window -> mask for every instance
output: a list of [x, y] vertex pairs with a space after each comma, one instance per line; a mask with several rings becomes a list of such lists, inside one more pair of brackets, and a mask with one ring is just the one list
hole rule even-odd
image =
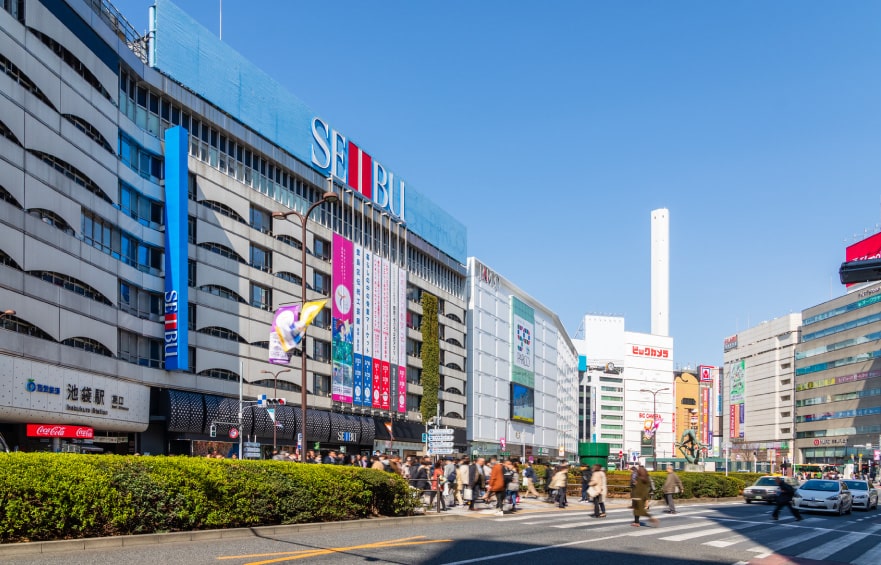
[[[25, 74], [14, 64], [0, 53], [0, 70], [6, 74], [15, 82], [21, 85], [24, 89], [29, 91], [39, 100], [54, 110], [55, 108], [45, 95], [26, 74]], [[5, 2], [8, 0], [2, 0]]]
[[44, 152], [28, 149], [29, 152], [37, 157], [45, 163], [75, 183], [83, 187], [106, 202], [112, 205], [114, 203], [107, 194], [90, 178], [74, 166], [59, 158]]
[[330, 396], [330, 377], [327, 375], [323, 375], [315, 373], [313, 376], [313, 394], [316, 396], [320, 396], [325, 397]]
[[331, 347], [331, 343], [321, 340], [313, 339], [313, 359], [320, 362], [326, 362], [330, 361]]
[[119, 140], [119, 150], [120, 160], [127, 166], [142, 177], [148, 179], [157, 184], [164, 179], [164, 166], [162, 158], [151, 153], [142, 148], [133, 140], [124, 135], [120, 135]]
[[321, 294], [329, 294], [331, 290], [330, 287], [330, 276], [326, 274], [315, 271], [313, 273], [313, 290]]
[[271, 272], [272, 268], [272, 256], [271, 251], [253, 244], [250, 247], [250, 265], [255, 268], [267, 272]]
[[215, 367], [214, 369], [207, 369], [198, 373], [199, 376], [204, 376], [228, 381], [239, 382], [239, 375], [232, 371]]
[[118, 356], [120, 360], [139, 365], [148, 367], [161, 369], [164, 365], [164, 352], [162, 339], [153, 339], [120, 329], [118, 337], [119, 339], [119, 349]]
[[195, 287], [197, 286], [196, 282], [197, 264], [194, 260], [188, 260], [188, 287]]
[[139, 318], [157, 321], [164, 313], [164, 298], [162, 294], [158, 292], [147, 291], [127, 281], [119, 280], [119, 291], [118, 306], [120, 310], [127, 312]]
[[302, 284], [302, 280], [299, 275], [292, 273], [284, 271], [276, 272], [276, 277], [299, 286], [303, 285]]
[[250, 223], [252, 228], [263, 233], [271, 233], [272, 223], [272, 217], [269, 212], [261, 208], [256, 207], [252, 205], [250, 209]]
[[313, 255], [316, 257], [326, 261], [331, 261], [330, 245], [328, 242], [318, 237], [314, 237], [313, 248]]
[[212, 336], [240, 343], [247, 343], [239, 334], [229, 329], [217, 326], [210, 326], [197, 330], [198, 333]]
[[210, 294], [240, 303], [245, 304], [245, 300], [236, 293], [228, 288], [213, 284], [211, 285], [204, 285], [198, 288], [201, 290]]
[[276, 235], [276, 239], [281, 242], [291, 246], [299, 250], [303, 249], [300, 241], [291, 236], [284, 234]]
[[124, 183], [120, 182], [119, 189], [119, 209], [137, 221], [142, 225], [154, 228], [155, 229], [164, 225], [163, 203], [149, 198], [140, 193], [134, 188]]
[[237, 212], [227, 205], [222, 203], [209, 200], [203, 200], [198, 203], [205, 207], [215, 211], [242, 224], [247, 225], [247, 223]]
[[272, 305], [271, 290], [255, 283], [251, 283], [251, 300], [250, 302], [253, 307], [265, 310], [272, 310]]
[[83, 350], [84, 351], [99, 354], [108, 357], [113, 357], [113, 356], [109, 349], [99, 342], [93, 339], [84, 337], [72, 337], [62, 341], [61, 344]]
[[54, 212], [49, 210], [38, 208], [28, 209], [28, 213], [39, 218], [45, 223], [56, 228], [69, 235], [74, 236], [75, 234], [74, 230], [68, 225], [66, 221]]
[[84, 133], [88, 137], [106, 151], [113, 154], [113, 148], [100, 132], [89, 123], [75, 115], [69, 114], [63, 114], [63, 117], [73, 124], [78, 129]]
[[241, 257], [231, 248], [227, 246], [212, 242], [205, 242], [197, 244], [199, 247], [236, 261], [246, 265], [246, 261]]
[[63, 60], [74, 72], [80, 76], [93, 88], [104, 97], [108, 100], [112, 102], [112, 97], [86, 65], [65, 47], [59, 43], [53, 38], [40, 32], [33, 28], [27, 28], [37, 37], [51, 50]]
[[312, 325], [320, 328], [327, 329], [331, 329], [331, 313], [332, 313], [330, 308], [323, 308], [316, 316], [313, 320]]

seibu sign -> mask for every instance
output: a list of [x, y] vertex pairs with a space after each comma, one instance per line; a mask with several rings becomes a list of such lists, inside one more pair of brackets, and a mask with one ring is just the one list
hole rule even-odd
[[53, 425], [27, 424], [27, 428], [26, 432], [28, 437], [65, 438], [90, 439], [94, 439], [94, 429], [90, 427], [66, 425]]

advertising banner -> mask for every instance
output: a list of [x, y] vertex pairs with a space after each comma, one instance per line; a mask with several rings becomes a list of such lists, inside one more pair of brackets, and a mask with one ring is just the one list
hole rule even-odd
[[373, 255], [369, 249], [363, 248], [362, 290], [364, 299], [362, 323], [362, 339], [363, 347], [362, 370], [363, 391], [362, 406], [373, 407], [373, 392], [374, 392], [372, 375], [373, 357], [373, 320], [374, 316], [373, 291]]
[[534, 345], [533, 341], [534, 331], [534, 310], [512, 294], [511, 299], [511, 380], [531, 389], [535, 389], [534, 364]]
[[86, 439], [94, 439], [94, 429], [90, 427], [70, 425], [46, 424], [26, 424], [26, 433], [27, 437], [58, 438]]
[[531, 424], [534, 423], [534, 390], [517, 383], [511, 383], [511, 396], [512, 400], [511, 415], [512, 420]]
[[189, 367], [188, 352], [188, 208], [188, 132], [182, 127], [178, 126], [167, 129], [165, 133], [165, 201], [164, 210], [166, 219], [165, 230], [165, 248], [164, 261], [165, 265], [164, 322], [164, 369], [170, 371], [187, 371]]
[[407, 383], [406, 371], [407, 359], [406, 351], [407, 327], [407, 271], [403, 268], [398, 268], [398, 303], [399, 303], [397, 324], [398, 328], [398, 388], [397, 390], [398, 396], [397, 412], [401, 413], [405, 413], [407, 409], [406, 403]]
[[738, 434], [738, 423], [739, 419], [738, 414], [738, 405], [731, 404], [729, 408], [730, 408], [729, 417], [729, 438], [735, 438], [740, 437]]
[[373, 358], [372, 368], [373, 382], [373, 391], [372, 408], [381, 409], [381, 397], [383, 388], [382, 377], [382, 361], [377, 358]]
[[701, 423], [700, 427], [701, 433], [701, 443], [706, 446], [709, 442], [710, 435], [709, 433], [710, 419], [709, 415], [710, 411], [710, 389], [707, 387], [701, 387], [701, 394], [702, 401], [701, 412]]
[[727, 381], [729, 388], [729, 394], [730, 404], [736, 406], [736, 411], [737, 433], [734, 432], [734, 428], [732, 426], [731, 437], [744, 437], [745, 399], [745, 360], [740, 360], [727, 364], [726, 376], [728, 375]]
[[363, 355], [364, 351], [363, 344], [364, 293], [363, 282], [364, 260], [364, 251], [361, 245], [353, 245], [353, 282], [352, 286], [353, 296], [353, 405], [358, 406], [363, 406]]
[[[876, 259], [881, 258], [881, 233], [877, 233], [864, 239], [846, 247], [845, 260], [846, 262], [862, 260]], [[851, 283], [845, 286], [851, 286]]]
[[332, 400], [348, 403], [353, 403], [353, 343], [354, 339], [353, 318], [353, 246], [352, 242], [335, 233], [332, 240], [333, 249], [332, 279], [333, 289], [332, 318]]
[[380, 398], [380, 410], [390, 410], [391, 397], [390, 384], [390, 363], [387, 361], [381, 361], [381, 378], [382, 388]]

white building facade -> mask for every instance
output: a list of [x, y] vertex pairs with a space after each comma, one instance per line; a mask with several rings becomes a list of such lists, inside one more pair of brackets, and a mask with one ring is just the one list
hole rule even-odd
[[622, 450], [628, 461], [650, 462], [655, 447], [658, 458], [669, 458], [675, 456], [673, 429], [674, 398], [673, 393], [673, 337], [625, 331], [624, 317], [588, 315], [583, 320], [584, 339], [573, 340], [579, 353], [582, 357], [581, 394], [590, 407], [589, 422], [582, 419], [579, 433], [581, 440], [610, 444], [610, 454], [615, 455]]
[[508, 455], [542, 462], [576, 455], [577, 351], [557, 315], [472, 256], [468, 261], [466, 342], [467, 376], [467, 437], [472, 455]]
[[731, 450], [731, 459], [736, 467], [752, 468], [773, 464], [776, 470], [786, 460], [791, 460], [795, 428], [795, 369], [794, 365], [795, 349], [799, 341], [802, 315], [797, 312], [765, 322], [725, 339], [724, 362], [724, 383], [722, 389], [722, 443]]

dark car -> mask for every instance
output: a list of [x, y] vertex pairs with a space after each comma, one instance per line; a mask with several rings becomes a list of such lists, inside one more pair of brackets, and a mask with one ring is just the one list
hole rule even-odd
[[[762, 476], [754, 484], [744, 489], [743, 495], [746, 503], [751, 503], [754, 501], [762, 501], [773, 504], [776, 500], [778, 486], [774, 476]], [[797, 489], [799, 485], [798, 481], [791, 477], [783, 477], [783, 480]]]

